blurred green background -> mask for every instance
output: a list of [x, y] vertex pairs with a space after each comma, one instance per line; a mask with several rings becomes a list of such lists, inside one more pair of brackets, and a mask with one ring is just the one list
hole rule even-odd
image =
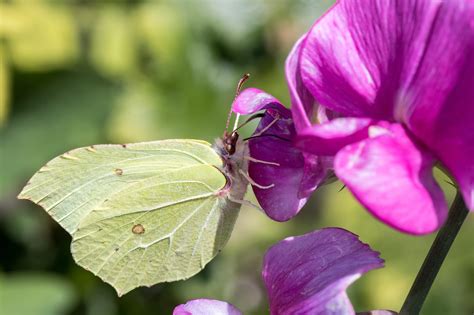
[[[288, 236], [301, 234], [327, 226], [339, 226], [351, 230], [381, 253], [386, 262], [386, 268], [368, 273], [348, 290], [357, 311], [380, 308], [398, 310], [435, 235], [416, 237], [401, 234], [379, 223], [360, 207], [347, 190], [338, 192], [342, 185], [334, 183], [319, 190], [298, 217], [287, 223], [273, 222], [254, 209], [243, 208], [230, 242], [223, 252], [198, 275], [189, 280], [137, 289], [121, 298], [116, 297], [114, 289], [74, 264], [69, 250], [70, 236], [40, 208], [26, 201], [18, 201], [15, 197], [31, 175], [48, 160], [72, 148], [99, 143], [119, 143], [171, 138], [196, 138], [211, 141], [222, 133], [237, 81], [244, 72], [253, 73], [249, 85], [264, 89], [290, 104], [283, 69], [284, 60], [294, 42], [332, 2], [328, 1], [217, 1], [67, 1], [11, 0], [0, 3], [0, 315], [57, 315], [171, 314], [174, 306], [193, 298], [204, 297], [227, 300], [248, 314], [267, 314], [267, 301], [260, 275], [262, 257], [267, 247]], [[474, 218], [470, 215], [442, 269], [427, 301], [423, 314], [472, 314], [474, 310]], [[438, 173], [449, 200], [453, 198], [454, 190]]]

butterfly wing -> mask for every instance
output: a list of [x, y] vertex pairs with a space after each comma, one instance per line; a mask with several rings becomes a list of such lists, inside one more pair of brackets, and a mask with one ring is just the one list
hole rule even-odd
[[186, 140], [168, 140], [123, 146], [107, 145], [78, 149], [52, 160], [43, 170], [34, 175], [19, 197], [30, 199], [44, 207], [73, 237], [71, 251], [76, 262], [112, 285], [120, 296], [138, 286], [150, 286], [157, 283], [186, 279], [200, 271], [220, 250], [229, 238], [238, 214], [238, 205], [229, 202], [218, 194], [226, 186], [226, 178], [217, 167], [222, 166], [222, 160], [206, 142]]

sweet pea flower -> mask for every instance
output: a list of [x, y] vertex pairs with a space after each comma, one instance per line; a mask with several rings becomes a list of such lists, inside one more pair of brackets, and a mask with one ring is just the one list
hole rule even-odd
[[456, 182], [468, 208], [474, 209], [474, 2], [470, 0], [411, 0], [397, 1], [375, 0], [370, 1], [340, 0], [322, 16], [296, 44], [287, 59], [286, 72], [292, 105], [291, 109], [296, 131], [295, 145], [305, 152], [320, 156], [334, 157], [334, 173], [364, 206], [377, 218], [398, 230], [412, 234], [425, 234], [435, 231], [444, 223], [448, 212], [444, 194], [432, 175], [434, 165], [440, 165]]
[[244, 115], [249, 115], [264, 110], [264, 115], [249, 142], [250, 159], [249, 164], [249, 174], [253, 182], [252, 188], [261, 207], [269, 217], [277, 221], [287, 221], [299, 212], [313, 191], [330, 177], [330, 167], [332, 163], [332, 158], [320, 157], [310, 154], [306, 154], [294, 146], [294, 142], [296, 134], [291, 112], [286, 108], [274, 97], [260, 90], [253, 88], [248, 88], [241, 92], [235, 100], [232, 107], [234, 112]]
[[[322, 315], [350, 315], [355, 313], [346, 293], [347, 287], [364, 273], [370, 270], [383, 267], [383, 260], [379, 257], [379, 253], [374, 251], [366, 244], [359, 241], [357, 236], [345, 230], [338, 228], [325, 228], [302, 236], [290, 237], [271, 247], [267, 252], [264, 258], [262, 275], [268, 293], [270, 314], [275, 315], [317, 314]], [[240, 315], [241, 313], [231, 304], [221, 301], [205, 299], [198, 299], [179, 306], [175, 308], [173, 315]], [[365, 314], [373, 314], [386, 315], [395, 313], [388, 311], [373, 311]]]

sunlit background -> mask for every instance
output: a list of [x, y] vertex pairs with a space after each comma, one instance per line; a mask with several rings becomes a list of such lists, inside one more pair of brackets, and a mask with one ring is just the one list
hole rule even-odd
[[[290, 104], [284, 77], [284, 60], [294, 42], [332, 2], [328, 1], [190, 1], [59, 1], [11, 0], [0, 2], [0, 308], [0, 315], [106, 315], [125, 314], [130, 315], [171, 314], [173, 307], [190, 299], [203, 297], [226, 300], [237, 306], [246, 314], [268, 314], [267, 296], [260, 276], [262, 257], [267, 247], [288, 236], [301, 234], [327, 226], [339, 226], [351, 230], [381, 253], [386, 262], [386, 268], [371, 272], [356, 282], [348, 291], [357, 311], [380, 308], [398, 310], [435, 235], [416, 238], [398, 233], [375, 220], [358, 204], [347, 190], [340, 191], [341, 183], [334, 183], [319, 190], [298, 217], [287, 223], [273, 222], [255, 209], [243, 208], [230, 242], [221, 254], [199, 274], [189, 280], [137, 289], [119, 299], [111, 287], [75, 264], [69, 250], [70, 236], [40, 208], [26, 201], [18, 201], [15, 197], [31, 175], [48, 160], [72, 148], [100, 143], [120, 143], [172, 138], [195, 138], [210, 141], [221, 135], [237, 81], [244, 72], [251, 72], [249, 85], [264, 89]], [[447, 259], [427, 301], [423, 314], [472, 314], [474, 310], [474, 216], [470, 215]], [[450, 201], [454, 195], [454, 190], [440, 174], [440, 180]]]

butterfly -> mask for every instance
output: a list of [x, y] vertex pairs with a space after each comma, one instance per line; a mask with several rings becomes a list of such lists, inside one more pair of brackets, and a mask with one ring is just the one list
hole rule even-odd
[[[137, 287], [186, 279], [196, 274], [221, 251], [230, 237], [248, 186], [251, 181], [247, 173], [249, 152], [247, 143], [239, 139], [237, 117], [233, 132], [227, 132], [212, 145], [202, 140], [167, 140], [117, 145], [110, 144], [85, 147], [72, 150], [53, 159], [40, 169], [28, 182], [19, 195], [18, 199], [27, 199], [39, 205], [72, 236], [71, 253], [77, 264], [90, 271], [114, 287], [120, 296]], [[248, 76], [244, 75], [237, 86], [237, 95]], [[229, 125], [231, 110], [227, 123]]]

